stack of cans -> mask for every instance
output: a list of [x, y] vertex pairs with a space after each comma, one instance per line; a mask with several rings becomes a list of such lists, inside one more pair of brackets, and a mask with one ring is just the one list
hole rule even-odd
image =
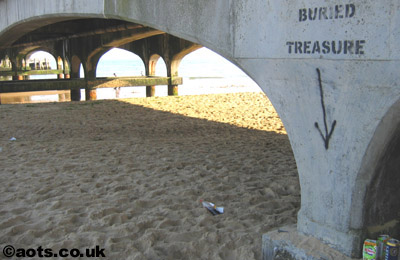
[[365, 240], [363, 248], [363, 260], [400, 260], [399, 255], [400, 245], [400, 241], [396, 239], [392, 238], [388, 235], [380, 235], [377, 240], [367, 239]]

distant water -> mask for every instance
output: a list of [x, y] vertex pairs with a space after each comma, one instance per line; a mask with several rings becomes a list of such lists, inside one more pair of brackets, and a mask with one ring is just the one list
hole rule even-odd
[[[205, 48], [203, 48], [186, 56], [181, 62], [179, 69], [179, 76], [183, 78], [183, 85], [179, 85], [179, 95], [191, 95], [242, 92], [257, 92], [261, 91], [257, 84], [242, 71], [237, 67], [222, 57]], [[119, 49], [115, 49], [103, 55], [98, 64], [97, 71], [97, 77], [113, 77], [114, 73], [118, 76], [139, 76], [145, 74], [144, 64], [139, 57], [131, 53]], [[119, 98], [141, 97], [146, 97], [146, 92], [145, 87], [125, 87], [120, 90]], [[115, 90], [111, 88], [97, 89], [97, 99], [112, 99], [116, 97]], [[30, 98], [31, 102], [58, 101], [59, 95], [35, 95]], [[156, 76], [167, 76], [166, 67], [164, 61], [160, 57], [156, 67]], [[156, 96], [167, 96], [167, 86], [156, 86]], [[39, 75], [29, 77], [32, 79], [56, 78], [56, 75]], [[82, 91], [82, 100], [85, 97], [83, 89]], [[81, 67], [81, 77], [83, 77], [83, 71]], [[55, 67], [55, 62], [50, 66]]]

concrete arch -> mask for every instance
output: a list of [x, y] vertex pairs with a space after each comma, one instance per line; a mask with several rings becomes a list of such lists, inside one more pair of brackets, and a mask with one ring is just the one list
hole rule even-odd
[[[365, 206], [377, 206], [365, 203], [367, 192], [378, 189], [386, 184], [370, 185], [377, 178], [387, 179], [394, 175], [384, 173], [391, 170], [379, 165], [386, 159], [391, 162], [397, 147], [398, 124], [386, 122], [391, 110], [398, 111], [393, 105], [400, 97], [399, 81], [400, 49], [398, 42], [400, 35], [400, 4], [397, 0], [377, 1], [367, 0], [355, 4], [357, 17], [343, 17], [339, 19], [325, 19], [320, 8], [320, 20], [299, 21], [299, 10], [315, 8], [315, 1], [308, 0], [295, 2], [274, 0], [222, 1], [199, 0], [187, 1], [132, 0], [128, 1], [102, 0], [85, 1], [69, 0], [52, 1], [4, 0], [0, 2], [0, 47], [8, 48], [25, 34], [45, 25], [62, 21], [85, 18], [97, 18], [116, 19], [142, 24], [209, 48], [234, 63], [249, 75], [266, 92], [285, 125], [297, 163], [301, 186], [301, 209], [298, 215], [298, 230], [321, 240], [349, 256], [359, 257], [365, 225], [382, 222], [369, 216], [373, 213], [365, 210]], [[325, 53], [308, 47], [314, 40], [314, 46], [343, 37], [357, 41], [362, 50], [357, 53]], [[85, 46], [90, 54], [88, 59], [81, 55], [78, 62], [83, 61], [86, 72], [93, 71], [93, 61], [102, 50], [94, 46]], [[127, 40], [102, 39], [109, 45], [126, 44]], [[163, 56], [168, 67], [174, 59], [173, 55]], [[14, 54], [11, 60], [17, 69], [20, 61]], [[385, 139], [386, 147], [374, 143]], [[71, 69], [76, 71], [75, 61], [71, 59]], [[392, 216], [388, 213], [382, 221], [389, 220]], [[82, 48], [82, 43], [76, 43], [75, 49]], [[304, 48], [294, 50], [295, 44]], [[379, 138], [379, 131], [385, 132]], [[328, 11], [332, 6], [323, 7]], [[335, 130], [332, 122], [337, 122]], [[322, 130], [316, 126], [326, 126]], [[316, 70], [322, 72], [318, 76]], [[390, 125], [390, 133], [386, 125]]]
[[157, 63], [159, 60], [161, 56], [158, 54], [152, 54], [149, 58], [148, 64], [148, 68], [146, 68], [146, 75], [152, 76], [156, 75], [156, 67]]
[[59, 70], [63, 70], [64, 68], [64, 64], [63, 60], [59, 55], [56, 60], [57, 68]]
[[171, 69], [170, 75], [174, 76], [178, 76], [178, 69], [181, 62], [184, 57], [189, 54], [201, 48], [203, 46], [197, 45], [193, 45], [195, 46], [191, 46], [183, 50], [177, 54], [173, 57], [172, 57], [170, 69]]
[[73, 55], [71, 59], [70, 66], [71, 64], [71, 78], [79, 78], [80, 76], [80, 68], [81, 64], [83, 65], [80, 58], [76, 55]]
[[[43, 48], [38, 48], [28, 53], [25, 57], [26, 62], [34, 55], [39, 52], [45, 53], [48, 57], [48, 60], [47, 58], [45, 59], [48, 63], [49, 66], [51, 63], [55, 63], [56, 64], [56, 68], [53, 67], [52, 69], [57, 69], [57, 59], [55, 55], [47, 51]], [[41, 69], [43, 68], [43, 64], [40, 64], [39, 67]], [[45, 60], [41, 60], [38, 62], [42, 62]], [[47, 65], [46, 64], [45, 68], [48, 69]], [[26, 68], [28, 65], [29, 64], [26, 64]]]
[[45, 52], [49, 54], [57, 61], [57, 57], [60, 55], [57, 55], [56, 51], [52, 49], [45, 46], [41, 46], [33, 49], [25, 49], [25, 50], [20, 52], [21, 54], [25, 54], [25, 58], [28, 59], [29, 59], [31, 55], [32, 55], [36, 52], [42, 51]]
[[364, 236], [372, 237], [382, 233], [387, 233], [394, 237], [400, 237], [400, 171], [400, 103], [400, 99], [392, 105], [381, 120], [373, 136], [363, 159], [362, 164], [356, 182], [356, 187], [353, 193], [353, 203], [352, 228], [357, 229], [362, 229]]

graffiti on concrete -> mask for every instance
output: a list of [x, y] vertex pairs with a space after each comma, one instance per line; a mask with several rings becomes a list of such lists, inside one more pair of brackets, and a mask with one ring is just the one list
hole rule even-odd
[[320, 70], [317, 68], [316, 70], [318, 75], [319, 87], [320, 91], [321, 103], [323, 114], [325, 132], [324, 134], [319, 126], [318, 122], [315, 122], [315, 126], [319, 132], [324, 142], [325, 148], [327, 151], [329, 147], [329, 142], [331, 138], [337, 122], [334, 120], [331, 126], [331, 128], [329, 131], [326, 115], [326, 106], [325, 108], [323, 89]]

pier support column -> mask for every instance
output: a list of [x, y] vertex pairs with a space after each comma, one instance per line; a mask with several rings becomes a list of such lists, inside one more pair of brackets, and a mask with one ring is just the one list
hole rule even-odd
[[[75, 79], [79, 79], [80, 77], [80, 70], [81, 60], [76, 56], [72, 56], [71, 61], [71, 65], [70, 76], [69, 78]], [[71, 101], [81, 101], [81, 90], [79, 89], [71, 89], [70, 92], [71, 97]]]
[[[256, 79], [273, 104], [280, 116], [290, 139], [298, 170], [301, 189], [301, 207], [298, 213], [297, 230], [292, 230], [289, 240], [275, 233], [269, 233], [265, 236], [264, 259], [345, 259], [330, 257], [309, 258], [298, 253], [307, 242], [299, 245], [290, 240], [296, 236], [305, 235], [304, 241], [315, 239], [349, 257], [360, 258], [363, 242], [367, 238], [376, 239], [378, 234], [387, 234], [396, 238], [400, 237], [400, 221], [399, 214], [400, 202], [399, 177], [400, 157], [400, 92], [398, 76], [399, 61], [338, 61], [314, 60], [305, 62], [301, 60], [274, 61], [253, 59], [242, 59], [239, 64], [247, 71], [259, 71]], [[269, 252], [286, 252], [284, 256], [271, 258]]]
[[168, 85], [168, 96], [178, 96], [178, 86], [176, 85]]
[[81, 99], [81, 93], [80, 89], [71, 89], [70, 92], [71, 97], [71, 101], [80, 101]]
[[[144, 64], [145, 62], [146, 70], [146, 75], [147, 77], [156, 75], [156, 65], [160, 57], [158, 54], [154, 54], [149, 57], [148, 56], [150, 55], [147, 55]], [[154, 86], [146, 86], [146, 97], [154, 97], [155, 95], [156, 87]]]
[[85, 63], [86, 64], [84, 67], [86, 83], [85, 93], [86, 101], [91, 100], [97, 100], [97, 93], [96, 86], [94, 85], [89, 84], [90, 79], [91, 80], [95, 80], [96, 78], [96, 70], [98, 62], [102, 54], [98, 53], [97, 54], [87, 59]]
[[22, 75], [13, 75], [12, 78], [14, 81], [23, 80], [24, 80], [24, 76]]
[[90, 100], [97, 100], [97, 93], [96, 89], [89, 87], [88, 86], [85, 90], [85, 96], [87, 101]]
[[155, 95], [155, 86], [146, 86], [146, 97], [154, 97]]

